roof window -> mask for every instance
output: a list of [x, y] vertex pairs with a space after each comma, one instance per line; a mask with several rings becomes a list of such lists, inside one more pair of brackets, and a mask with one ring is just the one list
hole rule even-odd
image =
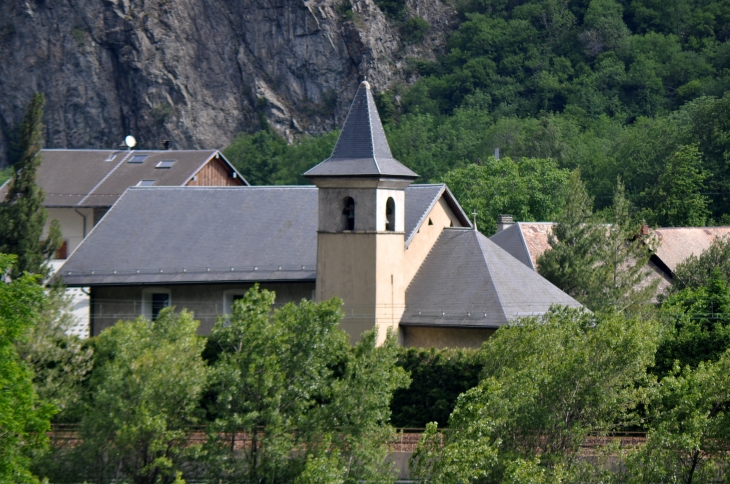
[[143, 163], [149, 155], [145, 155], [142, 154], [138, 155], [132, 155], [128, 161], [128, 163]]
[[136, 186], [142, 187], [146, 187], [153, 186], [156, 182], [156, 180], [141, 180]]
[[161, 160], [156, 166], [156, 168], [164, 169], [168, 169], [172, 167], [175, 164], [176, 160]]

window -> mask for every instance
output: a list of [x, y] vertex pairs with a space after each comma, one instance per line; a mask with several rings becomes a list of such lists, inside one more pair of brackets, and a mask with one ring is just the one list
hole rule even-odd
[[68, 250], [67, 241], [63, 239], [63, 242], [61, 246], [56, 252], [54, 258], [57, 259], [67, 259], [67, 254]]
[[351, 197], [347, 197], [344, 199], [343, 220], [343, 229], [346, 230], [351, 231], [355, 229], [355, 200]]
[[156, 168], [163, 169], [168, 169], [172, 167], [175, 164], [176, 160], [161, 160], [156, 166]]
[[395, 203], [393, 198], [389, 197], [386, 202], [386, 223], [385, 227], [386, 231], [395, 231]]
[[132, 155], [128, 161], [128, 163], [143, 163], [149, 155]]
[[245, 289], [233, 289], [231, 290], [227, 290], [223, 292], [223, 313], [226, 315], [231, 315], [233, 303], [238, 300], [243, 298], [246, 291]]
[[170, 294], [166, 293], [151, 293], [151, 320], [156, 320], [159, 315], [160, 311], [165, 308], [170, 306]]
[[107, 158], [104, 160], [107, 162], [113, 161], [119, 153], [120, 152], [111, 152]]
[[153, 321], [158, 317], [161, 310], [171, 305], [171, 292], [169, 289], [161, 287], [145, 288], [142, 293], [142, 308], [141, 315], [150, 320]]
[[432, 219], [430, 217], [428, 220], [428, 224], [429, 226], [433, 225]]
[[135, 186], [146, 187], [153, 186], [156, 182], [156, 180], [142, 180]]

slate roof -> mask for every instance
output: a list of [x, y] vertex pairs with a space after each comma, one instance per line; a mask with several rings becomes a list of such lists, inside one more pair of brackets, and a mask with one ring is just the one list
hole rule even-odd
[[309, 178], [324, 177], [378, 176], [415, 179], [418, 175], [393, 158], [376, 107], [369, 83], [363, 81], [360, 85], [351, 105], [347, 118], [331, 156], [305, 173], [304, 176]]
[[527, 266], [536, 271], [537, 263], [537, 259], [542, 253], [550, 248], [548, 241], [549, 236], [552, 231], [553, 222], [517, 222], [504, 230], [490, 237], [491, 240]]
[[580, 307], [579, 303], [501, 248], [492, 241], [473, 229], [447, 228], [442, 233], [406, 291], [406, 309], [400, 324], [412, 325], [497, 328], [520, 316], [543, 314], [554, 304]]
[[418, 185], [410, 185], [405, 192], [405, 204], [406, 208], [405, 217], [405, 231], [406, 237], [405, 246], [408, 247], [418, 229], [439, 199], [443, 196], [449, 206], [459, 220], [462, 226], [471, 227], [471, 223], [467, 216], [448, 188], [445, 184], [420, 184]]
[[[292, 187], [131, 187], [95, 227], [62, 267], [60, 274], [68, 286], [243, 281], [315, 281], [317, 222], [317, 188], [312, 186]], [[411, 185], [405, 190], [406, 234], [415, 234], [430, 210], [442, 195], [451, 196], [444, 184], [438, 185]]]
[[[38, 171], [37, 184], [46, 191], [45, 207], [111, 207], [129, 186], [133, 186], [143, 180], [155, 180], [155, 186], [183, 186], [209, 161], [217, 155], [227, 165], [231, 172], [235, 172], [244, 185], [248, 184], [218, 150], [65, 150], [45, 149], [41, 152], [43, 159]], [[171, 168], [156, 168], [157, 164], [163, 160], [176, 160]], [[142, 163], [129, 163], [131, 156], [148, 155]], [[0, 201], [5, 199], [9, 182], [0, 188]]]

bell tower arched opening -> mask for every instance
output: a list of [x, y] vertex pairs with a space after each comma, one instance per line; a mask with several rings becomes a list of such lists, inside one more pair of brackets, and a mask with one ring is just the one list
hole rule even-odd
[[393, 198], [389, 197], [386, 202], [386, 216], [385, 231], [395, 231], [396, 221], [395, 213], [396, 211], [395, 206], [395, 202]]
[[342, 213], [342, 224], [343, 230], [351, 231], [355, 231], [355, 200], [351, 197], [345, 197], [343, 204], [344, 207]]

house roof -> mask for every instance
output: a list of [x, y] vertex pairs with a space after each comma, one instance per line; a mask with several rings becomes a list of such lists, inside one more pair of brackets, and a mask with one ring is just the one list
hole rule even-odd
[[531, 269], [536, 270], [537, 264], [537, 258], [544, 252], [550, 248], [548, 241], [549, 236], [552, 231], [553, 222], [518, 222], [489, 238], [491, 240]]
[[659, 246], [656, 251], [656, 255], [673, 273], [676, 269], [677, 265], [685, 260], [691, 255], [699, 256], [704, 251], [710, 247], [716, 238], [727, 236], [730, 232], [730, 227], [676, 227], [674, 228], [658, 228], [654, 231], [659, 239]]
[[425, 184], [421, 185], [410, 185], [406, 190], [406, 196], [405, 231], [406, 237], [405, 246], [408, 247], [411, 241], [426, 218], [440, 198], [443, 197], [446, 202], [459, 220], [462, 226], [471, 227], [472, 225], [464, 211], [448, 188], [445, 184]]
[[[312, 186], [282, 187], [134, 187], [128, 189], [69, 258], [59, 273], [68, 286], [244, 281], [310, 281], [315, 279], [317, 223], [317, 188]], [[406, 235], [417, 231], [431, 207], [448, 192], [444, 185], [410, 185], [405, 192]]]
[[[658, 228], [653, 231], [660, 241], [655, 254], [652, 258], [653, 263], [659, 267], [664, 267], [673, 273], [678, 265], [692, 255], [698, 256], [712, 244], [716, 238], [730, 235], [730, 227], [674, 227], [670, 228]], [[534, 270], [537, 266], [537, 258], [544, 252], [550, 248], [548, 241], [549, 236], [552, 230], [553, 222], [519, 222], [494, 235], [490, 239], [523, 263]]]
[[495, 328], [506, 324], [514, 318], [545, 313], [554, 303], [580, 308], [580, 304], [476, 230], [460, 228], [445, 228], [406, 291], [406, 309], [400, 324], [412, 325], [475, 327]]
[[331, 156], [305, 173], [304, 176], [309, 178], [326, 177], [377, 176], [415, 179], [418, 175], [393, 158], [377, 110], [371, 90], [368, 82], [363, 81], [360, 85], [351, 105], [345, 123]]
[[[183, 186], [210, 160], [217, 157], [246, 185], [248, 184], [218, 150], [66, 150], [44, 149], [41, 153], [43, 160], [38, 169], [37, 184], [46, 191], [45, 207], [111, 207], [128, 187], [136, 185], [144, 180], [154, 180], [156, 186]], [[164, 160], [174, 162], [170, 168], [157, 168], [158, 163]], [[9, 181], [0, 190], [0, 200], [4, 200], [9, 185]], [[130, 163], [132, 156], [147, 156], [141, 163]]]

